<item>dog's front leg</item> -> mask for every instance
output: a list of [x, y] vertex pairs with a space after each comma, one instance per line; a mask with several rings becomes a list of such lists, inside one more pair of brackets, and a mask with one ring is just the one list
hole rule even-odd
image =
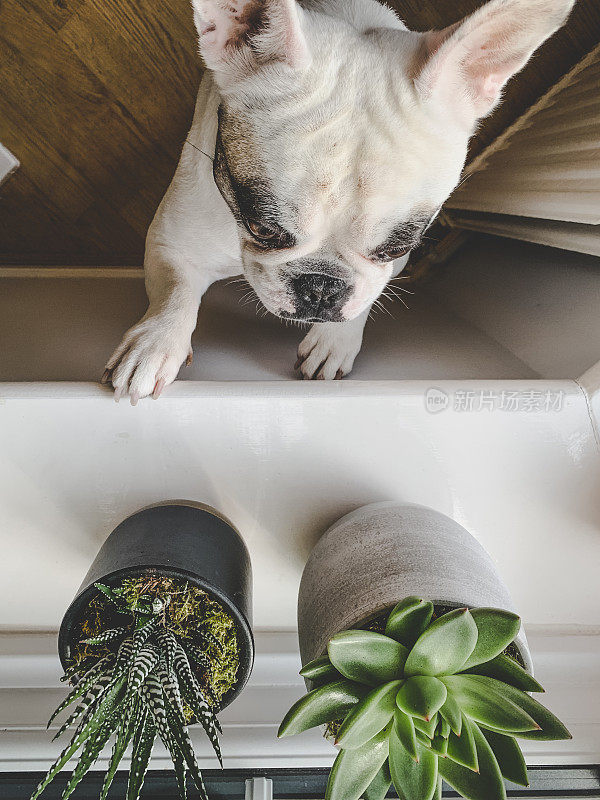
[[[149, 302], [148, 310], [139, 322], [127, 331], [121, 343], [107, 363], [102, 382], [114, 385], [116, 399], [128, 393], [133, 404], [146, 395], [159, 396], [163, 388], [174, 381], [183, 362], [192, 358], [191, 337], [195, 327], [201, 298], [210, 285], [218, 280], [240, 274], [239, 244], [235, 222], [213, 179], [213, 162], [203, 151], [186, 142], [173, 180], [158, 209], [147, 235], [144, 264], [146, 286]], [[202, 84], [190, 137], [202, 140], [203, 119], [215, 117], [219, 99], [212, 95], [210, 78]]]
[[148, 250], [145, 263], [146, 285], [149, 301], [149, 308], [140, 321], [126, 332], [120, 344], [107, 363], [102, 382], [111, 382], [115, 390], [115, 400], [128, 393], [134, 406], [138, 399], [151, 394], [157, 398], [164, 387], [174, 381], [183, 362], [192, 363], [191, 337], [195, 326], [201, 296], [211, 282], [181, 255], [169, 248], [154, 245]]
[[370, 309], [370, 307], [353, 320], [342, 322], [329, 322], [313, 324], [308, 333], [299, 345], [296, 369], [299, 369], [304, 379], [328, 380], [335, 379], [340, 379], [351, 371], [356, 357], [361, 349], [364, 329]]
[[[339, 379], [349, 374], [362, 345], [364, 328], [371, 310], [371, 305], [353, 320], [334, 323], [314, 323], [300, 344], [298, 350], [298, 359], [294, 368], [299, 369], [304, 379], [315, 379], [322, 380]], [[394, 262], [390, 278], [397, 277], [407, 264], [409, 256], [406, 255]]]

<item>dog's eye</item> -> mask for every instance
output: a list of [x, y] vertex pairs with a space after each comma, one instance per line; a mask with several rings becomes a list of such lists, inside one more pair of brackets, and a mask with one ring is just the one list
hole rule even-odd
[[248, 220], [247, 223], [249, 229], [253, 236], [262, 241], [271, 241], [281, 236], [282, 232], [281, 228], [275, 225], [267, 223], [263, 223], [253, 220]]
[[256, 242], [255, 247], [270, 249], [288, 249], [294, 246], [296, 243], [294, 236], [282, 228], [277, 223], [265, 222], [259, 221], [255, 219], [245, 218], [244, 223], [247, 229], [251, 234]]
[[375, 259], [382, 262], [388, 262], [399, 258], [405, 255], [409, 252], [409, 248], [397, 248], [389, 247], [375, 251], [374, 256]]

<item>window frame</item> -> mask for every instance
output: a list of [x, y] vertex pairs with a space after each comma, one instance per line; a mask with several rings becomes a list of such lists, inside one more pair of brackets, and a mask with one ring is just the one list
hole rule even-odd
[[[273, 780], [273, 800], [323, 800], [329, 770], [325, 768], [301, 769], [246, 769], [204, 770], [203, 775], [210, 800], [245, 800], [245, 781], [259, 776]], [[570, 800], [574, 798], [584, 798], [600, 800], [600, 765], [562, 765], [558, 766], [532, 766], [528, 768], [531, 784], [529, 788], [507, 787], [507, 797], [513, 800], [533, 800]], [[40, 772], [0, 772], [0, 794], [3, 800], [27, 800], [44, 773]], [[152, 770], [147, 773], [141, 800], [178, 800], [177, 788], [172, 771], [164, 770]], [[89, 772], [76, 791], [75, 800], [98, 800], [105, 772], [101, 770]], [[124, 770], [117, 773], [111, 791], [111, 798], [124, 797], [128, 772]], [[60, 800], [65, 782], [59, 778], [44, 791], [43, 800]], [[461, 796], [444, 784], [443, 798], [459, 798]], [[390, 792], [387, 797], [395, 798], [397, 794]]]

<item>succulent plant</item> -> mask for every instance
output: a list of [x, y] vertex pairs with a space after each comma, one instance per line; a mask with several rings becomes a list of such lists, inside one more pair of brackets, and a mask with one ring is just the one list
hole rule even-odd
[[133, 744], [126, 800], [138, 800], [156, 737], [160, 738], [171, 756], [181, 797], [185, 800], [188, 771], [203, 800], [208, 798], [187, 730], [189, 723], [200, 722], [222, 766], [218, 735], [221, 730], [216, 714], [218, 701], [207, 679], [199, 683], [198, 676], [211, 673], [211, 660], [207, 652], [207, 637], [213, 647], [221, 645], [209, 634], [196, 630], [191, 638], [184, 638], [169, 626], [166, 612], [170, 599], [143, 595], [132, 600], [123, 586], [114, 588], [97, 583], [96, 587], [109, 602], [118, 616], [128, 614], [128, 623], [105, 630], [80, 642], [86, 649], [101, 648], [109, 651], [84, 672], [79, 664], [71, 666], [64, 677], [77, 684], [53, 714], [47, 726], [63, 711], [77, 701], [77, 705], [58, 730], [54, 738], [61, 736], [69, 727], [76, 726], [70, 741], [33, 793], [31, 800], [38, 797], [70, 759], [80, 750], [79, 760], [62, 795], [62, 800], [67, 800], [114, 734], [114, 743], [100, 798], [105, 800], [118, 767], [128, 745]]
[[386, 619], [383, 633], [366, 630], [348, 630], [335, 635], [328, 643], [327, 655], [308, 663], [300, 672], [315, 687], [289, 710], [280, 727], [278, 736], [292, 735], [323, 724], [333, 726], [340, 751], [331, 770], [325, 800], [383, 800], [392, 782], [401, 800], [438, 800], [442, 795], [442, 778], [467, 800], [505, 800], [506, 794], [503, 778], [526, 787], [528, 783], [525, 761], [515, 738], [550, 740], [572, 738], [563, 724], [528, 693], [544, 691], [540, 685], [517, 661], [504, 653], [520, 631], [520, 617], [507, 611], [488, 608], [454, 609], [435, 618], [433, 603], [410, 596], [396, 605]]

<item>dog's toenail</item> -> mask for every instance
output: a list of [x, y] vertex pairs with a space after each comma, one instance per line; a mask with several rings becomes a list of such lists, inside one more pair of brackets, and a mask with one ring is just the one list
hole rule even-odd
[[165, 385], [165, 379], [160, 379], [156, 381], [152, 396], [154, 400], [158, 399]]
[[343, 369], [338, 369], [338, 371], [337, 371], [334, 379], [336, 380], [340, 380], [342, 379], [344, 374], [342, 370]]
[[300, 357], [299, 356], [294, 366], [294, 370], [298, 370], [302, 363], [303, 363], [303, 359]]
[[111, 370], [110, 369], [106, 369], [103, 374], [101, 378], [101, 383], [103, 384], [107, 383], [109, 379], [111, 374]]
[[130, 399], [131, 406], [136, 406], [139, 400], [139, 393], [135, 392], [131, 394]]

